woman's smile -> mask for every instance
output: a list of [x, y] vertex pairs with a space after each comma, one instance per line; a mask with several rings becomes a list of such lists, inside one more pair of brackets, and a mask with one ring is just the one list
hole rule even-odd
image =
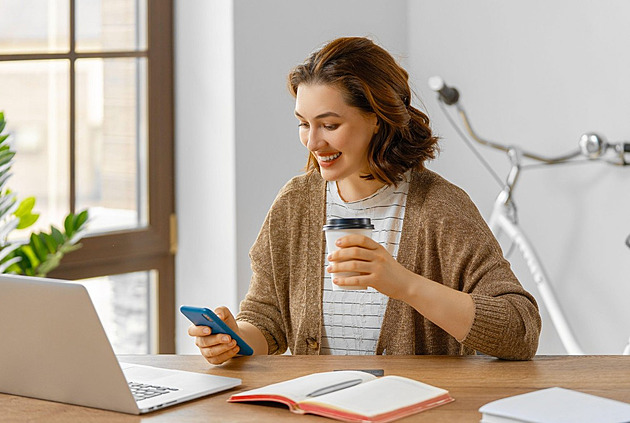
[[319, 165], [325, 167], [333, 166], [331, 165], [341, 156], [341, 152], [339, 152], [334, 154], [329, 155], [325, 155], [321, 154], [317, 156]]

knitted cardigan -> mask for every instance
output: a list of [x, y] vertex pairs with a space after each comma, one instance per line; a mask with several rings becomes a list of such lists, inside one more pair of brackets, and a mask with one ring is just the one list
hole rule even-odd
[[[431, 280], [472, 295], [475, 313], [472, 327], [461, 343], [403, 301], [389, 298], [375, 353], [406, 355], [432, 354], [437, 355], [463, 355], [477, 352], [505, 359], [520, 360], [532, 358], [536, 353], [541, 326], [541, 320], [535, 299], [521, 286], [504, 257], [498, 243], [473, 203], [465, 192], [433, 172], [426, 170], [412, 172], [397, 261], [406, 268]], [[322, 228], [325, 223], [325, 182], [318, 172], [312, 171], [291, 179], [279, 192], [250, 251], [253, 274], [248, 292], [241, 304], [237, 319], [255, 325], [266, 338], [270, 354], [282, 354], [289, 348], [293, 354], [319, 354], [323, 324], [322, 307], [325, 238]]]

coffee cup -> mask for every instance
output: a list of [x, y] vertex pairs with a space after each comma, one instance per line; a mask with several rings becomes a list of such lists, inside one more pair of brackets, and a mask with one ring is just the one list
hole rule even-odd
[[[337, 239], [347, 235], [358, 234], [371, 238], [374, 227], [371, 223], [370, 218], [337, 218], [335, 219], [328, 219], [323, 228], [326, 236], [326, 240], [328, 255], [338, 249], [336, 243]], [[333, 283], [332, 287], [334, 291], [341, 290], [356, 290], [367, 289], [363, 286], [339, 286]], [[347, 277], [360, 274], [356, 272], [339, 272], [330, 275], [333, 280], [336, 277]]]

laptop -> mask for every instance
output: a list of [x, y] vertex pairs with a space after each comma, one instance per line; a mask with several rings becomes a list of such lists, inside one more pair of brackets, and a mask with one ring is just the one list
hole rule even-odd
[[133, 414], [145, 413], [235, 387], [241, 384], [241, 379], [118, 362], [87, 291], [83, 285], [59, 280], [11, 275], [0, 275], [0, 392], [11, 394]]

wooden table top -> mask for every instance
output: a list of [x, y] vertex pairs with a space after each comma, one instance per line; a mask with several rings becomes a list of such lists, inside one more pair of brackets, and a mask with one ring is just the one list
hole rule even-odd
[[400, 422], [479, 422], [481, 415], [477, 410], [484, 404], [500, 398], [549, 387], [559, 386], [630, 403], [630, 356], [537, 356], [532, 361], [512, 362], [484, 356], [455, 357], [441, 356], [259, 356], [236, 358], [220, 366], [213, 366], [197, 355], [158, 355], [120, 356], [120, 361], [241, 378], [243, 382], [239, 387], [141, 416], [137, 416], [10, 395], [0, 394], [0, 421], [31, 421], [61, 422], [74, 421], [105, 422], [196, 422], [200, 421], [225, 422], [324, 422], [333, 420], [311, 415], [299, 416], [288, 411], [287, 407], [244, 403], [227, 403], [227, 398], [234, 393], [317, 372], [345, 369], [383, 369], [386, 375], [401, 375], [446, 389], [456, 401], [400, 420]]

